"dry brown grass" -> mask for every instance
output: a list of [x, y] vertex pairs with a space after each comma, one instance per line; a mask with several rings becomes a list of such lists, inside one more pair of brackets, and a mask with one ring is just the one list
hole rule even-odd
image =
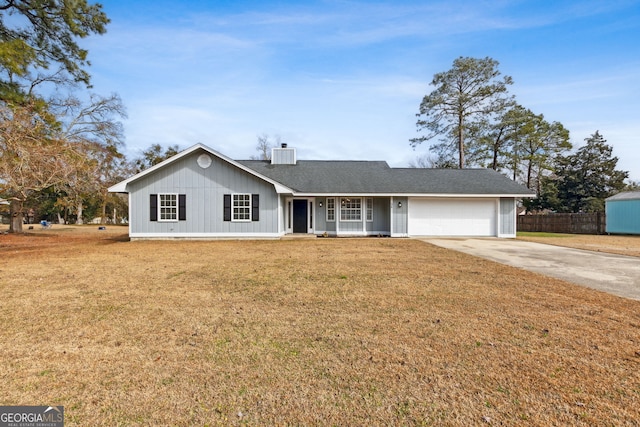
[[412, 240], [400, 239], [330, 239], [275, 241], [155, 241], [127, 242], [118, 229], [101, 233], [55, 230], [26, 236], [1, 236], [0, 299], [0, 404], [64, 404], [67, 425], [483, 425], [635, 425], [640, 418], [640, 302], [608, 295]]
[[518, 239], [523, 240], [554, 245], [615, 254], [640, 257], [640, 236], [634, 235], [591, 235], [571, 234], [549, 233], [518, 233]]

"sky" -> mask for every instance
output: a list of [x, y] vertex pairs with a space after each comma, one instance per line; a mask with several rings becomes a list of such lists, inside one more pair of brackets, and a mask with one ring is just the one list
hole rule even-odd
[[296, 148], [299, 160], [385, 160], [393, 167], [405, 167], [428, 152], [428, 142], [412, 150], [408, 140], [417, 136], [416, 115], [422, 98], [434, 89], [430, 84], [434, 74], [450, 70], [456, 57], [492, 58], [498, 61], [500, 73], [514, 78], [510, 91], [521, 105], [567, 127], [576, 148], [598, 130], [613, 148], [613, 154], [619, 158], [618, 168], [629, 171], [631, 180], [640, 180], [640, 0], [428, 1], [243, 1], [103, 0], [103, 9], [111, 20], [106, 34], [81, 41], [81, 45], [89, 50], [93, 91], [100, 95], [119, 94], [127, 107], [128, 118], [124, 120], [127, 155], [137, 157], [152, 144], [177, 145], [183, 149], [200, 142], [236, 160], [256, 156], [257, 135], [268, 135]]

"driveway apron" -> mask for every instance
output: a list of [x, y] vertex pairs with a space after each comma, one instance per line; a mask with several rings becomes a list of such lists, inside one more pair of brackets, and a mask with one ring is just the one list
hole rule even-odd
[[640, 258], [595, 252], [516, 240], [485, 238], [451, 238], [447, 239], [439, 238], [425, 238], [424, 241], [441, 247], [462, 252], [504, 264], [520, 268], [627, 298], [640, 300]]

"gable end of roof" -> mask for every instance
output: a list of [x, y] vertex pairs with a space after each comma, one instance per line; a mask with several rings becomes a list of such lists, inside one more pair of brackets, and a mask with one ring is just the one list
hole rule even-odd
[[278, 193], [292, 191], [279, 182], [275, 181], [268, 177], [260, 174], [254, 170], [245, 166], [239, 162], [235, 161], [203, 144], [198, 143], [163, 161], [123, 181], [108, 188], [108, 192], [121, 193], [128, 193], [127, 188], [128, 184], [136, 181], [179, 160], [200, 149], [205, 151], [210, 154], [246, 172], [274, 185]]

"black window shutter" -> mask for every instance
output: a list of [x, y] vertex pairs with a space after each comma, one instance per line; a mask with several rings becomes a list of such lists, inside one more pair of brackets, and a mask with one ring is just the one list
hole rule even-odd
[[252, 194], [252, 221], [259, 221], [259, 194]]
[[223, 221], [231, 221], [231, 195], [229, 194], [225, 194], [224, 197], [224, 205], [223, 203], [224, 209]]
[[157, 207], [157, 201], [158, 199], [157, 194], [151, 194], [150, 197], [150, 221], [157, 221], [158, 208]]
[[186, 194], [179, 194], [178, 199], [178, 220], [181, 221], [185, 221], [186, 219]]

